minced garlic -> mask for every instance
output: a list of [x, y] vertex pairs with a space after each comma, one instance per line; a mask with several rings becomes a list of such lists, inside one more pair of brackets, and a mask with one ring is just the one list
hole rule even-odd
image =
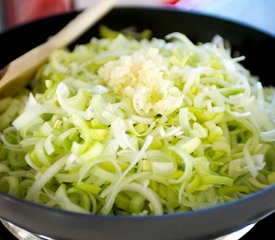
[[150, 115], [153, 114], [159, 114], [166, 115], [172, 113], [173, 111], [181, 106], [184, 95], [178, 88], [174, 86], [172, 81], [164, 78], [164, 72], [168, 65], [168, 61], [160, 53], [158, 49], [154, 48], [150, 48], [146, 51], [142, 49], [129, 55], [123, 56], [115, 60], [109, 62], [99, 69], [99, 75], [114, 92], [116, 94], [131, 101], [136, 112]]

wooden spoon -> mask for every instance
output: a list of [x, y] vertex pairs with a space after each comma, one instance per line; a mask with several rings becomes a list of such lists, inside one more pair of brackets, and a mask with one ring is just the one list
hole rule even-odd
[[61, 30], [57, 34], [53, 36], [46, 42], [36, 47], [9, 63], [4, 69], [0, 70], [0, 98], [7, 96], [12, 96], [16, 94], [21, 89], [26, 86], [28, 82], [32, 77], [37, 69], [48, 59], [48, 56], [55, 50], [67, 46], [75, 40], [96, 22], [114, 6], [117, 0], [97, 0], [97, 2], [85, 10], [81, 13]]

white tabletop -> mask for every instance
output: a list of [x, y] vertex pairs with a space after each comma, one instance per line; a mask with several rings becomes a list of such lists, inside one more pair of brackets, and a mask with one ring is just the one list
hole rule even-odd
[[200, 2], [202, 3], [195, 9], [198, 11], [213, 15], [220, 16], [225, 18], [234, 20], [255, 27], [272, 34], [275, 36], [275, 0], [214, 0], [205, 0]]

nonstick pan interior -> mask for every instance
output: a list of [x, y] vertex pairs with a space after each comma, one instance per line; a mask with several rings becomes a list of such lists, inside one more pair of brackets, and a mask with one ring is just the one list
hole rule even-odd
[[[45, 235], [57, 239], [77, 239], [81, 240], [96, 239], [140, 239], [148, 240], [159, 239], [211, 239], [232, 232], [257, 221], [272, 213], [275, 208], [275, 187], [273, 186], [243, 199], [224, 205], [192, 212], [183, 213], [160, 216], [132, 217], [122, 217], [85, 215], [57, 210], [38, 205], [0, 193], [0, 217], [34, 233]], [[154, 37], [163, 37], [167, 34], [175, 31], [185, 33], [193, 42], [204, 42], [209, 41], [217, 34], [231, 42], [233, 50], [239, 52], [247, 58], [243, 63], [254, 75], [258, 75], [264, 85], [272, 85], [274, 76], [274, 64], [268, 59], [275, 55], [275, 38], [257, 30], [235, 23], [208, 16], [166, 9], [132, 8], [116, 8], [98, 24], [81, 37], [75, 44], [88, 42], [92, 36], [98, 36], [98, 26], [102, 24], [117, 30], [131, 26], [136, 26], [138, 30], [151, 29]], [[44, 42], [50, 35], [54, 34], [70, 20], [75, 17], [77, 13], [71, 13], [43, 19], [32, 23], [15, 28], [0, 35], [0, 68], [4, 67], [11, 60], [37, 45]]]

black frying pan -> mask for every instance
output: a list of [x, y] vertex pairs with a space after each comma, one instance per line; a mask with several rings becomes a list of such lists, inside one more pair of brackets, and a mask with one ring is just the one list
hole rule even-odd
[[[154, 216], [135, 217], [86, 215], [82, 214], [67, 212], [38, 205], [10, 196], [4, 193], [0, 193], [0, 218], [7, 220], [29, 231], [57, 239], [72, 240], [104, 240], [108, 239], [131, 240], [194, 239], [212, 239], [235, 231], [247, 225], [258, 221], [275, 211], [275, 185], [242, 199], [231, 203], [192, 212]], [[230, 41], [234, 50], [238, 51], [247, 58], [243, 63], [254, 75], [258, 75], [264, 85], [273, 85], [275, 61], [270, 61], [275, 55], [275, 38], [260, 31], [235, 23], [203, 15], [164, 9], [132, 8], [118, 8], [113, 11], [100, 22], [114, 29], [119, 29], [130, 26], [135, 26], [140, 30], [147, 28], [151, 29], [156, 37], [163, 37], [168, 33], [176, 31], [184, 33], [195, 42], [203, 42], [210, 41], [214, 35], [218, 34]], [[75, 17], [76, 13], [70, 13], [37, 21], [8, 31], [0, 35], [0, 68], [4, 67], [11, 60], [44, 41], [51, 35], [55, 33], [71, 19]], [[78, 40], [77, 43], [87, 43], [91, 37], [99, 34], [97, 25]]]

